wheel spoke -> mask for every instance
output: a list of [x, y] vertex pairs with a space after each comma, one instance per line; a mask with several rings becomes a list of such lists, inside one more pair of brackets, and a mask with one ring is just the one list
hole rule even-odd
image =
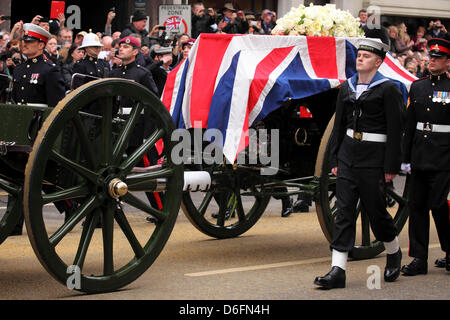
[[81, 235], [77, 253], [73, 265], [77, 266], [82, 270], [85, 260], [88, 249], [94, 232], [97, 224], [99, 220], [99, 214], [89, 214], [86, 218], [83, 228], [82, 235]]
[[43, 199], [43, 204], [46, 204], [62, 200], [66, 200], [85, 197], [89, 194], [89, 190], [87, 186], [84, 184], [77, 186], [67, 189], [52, 193], [43, 195], [42, 197]]
[[114, 147], [113, 156], [112, 161], [114, 165], [118, 164], [127, 146], [127, 144], [135, 127], [135, 125], [141, 114], [143, 108], [143, 104], [139, 104], [133, 108], [131, 113], [124, 126]]
[[104, 259], [104, 275], [110, 275], [114, 273], [113, 245], [113, 240], [114, 218], [114, 207], [110, 204], [106, 207], [102, 207], [102, 233], [103, 237]]
[[213, 193], [212, 191], [208, 191], [205, 196], [201, 204], [198, 209], [199, 213], [203, 216], [204, 216], [208, 207], [210, 203], [213, 198]]
[[134, 252], [137, 259], [141, 258], [145, 255], [145, 251], [136, 237], [128, 221], [125, 216], [125, 215], [121, 209], [116, 209], [115, 219], [126, 237], [132, 248]]
[[335, 219], [338, 212], [338, 208], [337, 205], [334, 205], [331, 209], [331, 217], [333, 221]]
[[402, 196], [398, 194], [393, 190], [389, 188], [387, 188], [386, 193], [390, 196], [401, 206], [406, 205], [406, 199], [402, 197]]
[[130, 205], [149, 214], [158, 220], [158, 223], [162, 223], [166, 218], [166, 217], [165, 213], [152, 207], [136, 197], [130, 193], [127, 193], [124, 197], [120, 198], [121, 200]]
[[[239, 189], [235, 195], [236, 207], [236, 209], [238, 216], [240, 222], [244, 222], [246, 219], [246, 217], [242, 202], [242, 199], [239, 193]], [[258, 199], [255, 200], [258, 201]]]
[[228, 197], [226, 196], [229, 194], [225, 193], [222, 193], [220, 197], [219, 205], [219, 209], [217, 221], [217, 225], [221, 227], [224, 227], [225, 222], [225, 218], [226, 212], [228, 207], [227, 206], [228, 200], [227, 202]]
[[96, 196], [92, 196], [81, 206], [77, 209], [75, 213], [71, 216], [69, 220], [62, 225], [49, 239], [49, 240], [53, 247], [56, 247], [63, 238], [85, 217], [94, 210], [97, 206], [97, 200]]
[[103, 112], [102, 115], [102, 162], [101, 164], [104, 168], [110, 164], [112, 155], [112, 113], [113, 101], [112, 97], [107, 97], [102, 99], [100, 103]]
[[160, 129], [155, 132], [152, 135], [149, 139], [129, 156], [124, 163], [120, 166], [120, 170], [121, 170], [126, 173], [130, 172], [132, 169], [134, 167], [141, 161], [143, 157], [156, 143], [158, 141], [163, 137], [165, 133], [163, 129]]
[[90, 167], [92, 168], [96, 168], [97, 166], [96, 156], [95, 155], [94, 148], [86, 133], [86, 130], [79, 116], [80, 115], [76, 115], [72, 120], [77, 133], [77, 135], [79, 139], [82, 152], [86, 158]]
[[56, 151], [52, 149], [50, 157], [66, 168], [70, 170], [75, 172], [81, 176], [94, 183], [96, 183], [98, 178], [98, 175], [94, 172], [84, 167], [79, 164], [72, 161], [60, 154]]

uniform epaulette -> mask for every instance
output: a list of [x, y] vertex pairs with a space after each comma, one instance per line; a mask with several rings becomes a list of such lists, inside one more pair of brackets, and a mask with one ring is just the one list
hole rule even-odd
[[413, 81], [414, 82], [416, 82], [427, 79], [430, 77], [426, 76], [424, 77], [423, 77]]

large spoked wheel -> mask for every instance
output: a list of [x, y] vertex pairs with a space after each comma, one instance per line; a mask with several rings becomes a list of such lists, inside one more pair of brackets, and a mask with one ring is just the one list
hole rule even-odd
[[[319, 194], [315, 201], [317, 214], [321, 228], [325, 236], [330, 243], [332, 243], [334, 222], [337, 213], [336, 198], [336, 177], [331, 174], [330, 161], [330, 144], [334, 120], [334, 116], [328, 125], [321, 142], [316, 164], [315, 176], [319, 178]], [[371, 231], [369, 219], [359, 205], [356, 208], [358, 214], [356, 243], [349, 255], [355, 259], [368, 259], [374, 257], [382, 252], [385, 248], [383, 243], [375, 240]], [[408, 178], [400, 176], [395, 179], [394, 184], [394, 188], [387, 188], [387, 197], [388, 211], [392, 216], [399, 233], [401, 231], [408, 217], [407, 200], [408, 202]]]
[[[172, 231], [180, 207], [183, 178], [183, 166], [173, 164], [168, 156], [164, 163], [144, 169], [141, 161], [162, 138], [164, 145], [163, 155], [169, 155], [173, 146], [170, 137], [175, 127], [170, 115], [157, 97], [144, 87], [129, 81], [117, 79], [108, 79], [90, 82], [71, 93], [62, 100], [45, 121], [33, 147], [25, 172], [24, 205], [26, 226], [32, 246], [41, 263], [54, 278], [70, 288], [85, 292], [105, 292], [115, 290], [132, 282], [148, 269], [161, 252]], [[135, 135], [134, 129], [143, 119], [144, 114], [149, 114], [155, 127], [140, 139], [141, 145], [130, 149], [130, 138]], [[59, 214], [44, 213], [43, 206], [60, 202], [72, 203], [72, 214], [66, 222]], [[68, 125], [75, 134], [71, 149], [77, 155], [69, 157], [64, 155], [59, 146]], [[157, 186], [165, 185], [162, 208], [152, 206], [147, 198]], [[53, 184], [54, 167], [72, 174], [71, 184]], [[119, 103], [130, 108], [129, 116], [118, 119], [113, 116], [114, 111]], [[94, 121], [84, 121], [87, 112], [92, 112]], [[149, 216], [155, 220], [155, 224], [145, 221]]]
[[209, 236], [220, 239], [231, 238], [239, 236], [249, 230], [259, 219], [265, 210], [270, 200], [270, 195], [263, 194], [250, 177], [236, 170], [229, 168], [221, 167], [216, 170], [209, 168], [213, 182], [212, 188], [206, 192], [184, 192], [182, 199], [182, 207], [183, 211], [192, 224], [200, 231]]

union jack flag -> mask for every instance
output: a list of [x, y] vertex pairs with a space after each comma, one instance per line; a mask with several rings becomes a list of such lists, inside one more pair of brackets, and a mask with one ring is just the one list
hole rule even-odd
[[[256, 121], [260, 120], [279, 107], [288, 99], [299, 99], [314, 95], [337, 87], [356, 73], [356, 63], [357, 49], [360, 38], [243, 35], [227, 35], [201, 34], [192, 48], [188, 58], [168, 75], [162, 101], [170, 112], [178, 128], [194, 128], [219, 129], [224, 136], [223, 153], [230, 162], [234, 162], [238, 153], [246, 147], [246, 134], [249, 127]], [[389, 53], [379, 71], [384, 76], [396, 81], [406, 98], [411, 84], [417, 78], [406, 71]]]
[[175, 29], [180, 29], [181, 23], [182, 25], [183, 20], [181, 17], [177, 16], [174, 16], [167, 19], [164, 24], [169, 31]]

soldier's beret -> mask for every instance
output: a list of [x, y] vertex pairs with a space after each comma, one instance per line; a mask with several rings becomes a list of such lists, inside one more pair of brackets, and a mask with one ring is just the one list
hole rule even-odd
[[130, 36], [126, 36], [128, 37], [125, 37], [119, 41], [119, 44], [125, 43], [130, 45], [136, 48], [140, 48], [141, 47], [141, 43], [139, 39], [135, 37]]
[[191, 39], [193, 38], [189, 39], [186, 41], [182, 43], [182, 48], [183, 50], [185, 46], [188, 45], [192, 47], [194, 45], [195, 41], [195, 39]]

